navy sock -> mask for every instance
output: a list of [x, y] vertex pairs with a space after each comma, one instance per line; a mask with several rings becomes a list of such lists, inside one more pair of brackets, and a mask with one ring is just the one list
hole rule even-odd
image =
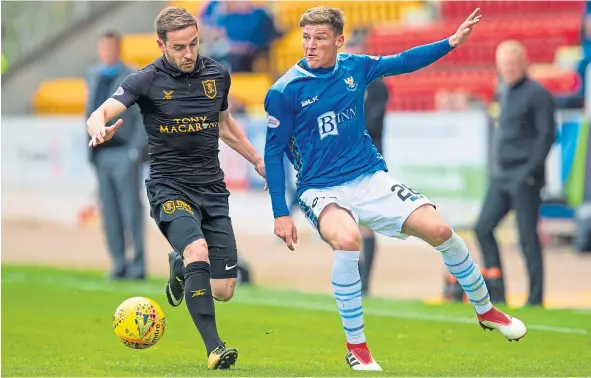
[[188, 264], [185, 275], [185, 301], [190, 314], [205, 344], [208, 356], [215, 349], [222, 344], [218, 334], [216, 324], [214, 303], [211, 290], [210, 277], [210, 267], [208, 263], [201, 261]]

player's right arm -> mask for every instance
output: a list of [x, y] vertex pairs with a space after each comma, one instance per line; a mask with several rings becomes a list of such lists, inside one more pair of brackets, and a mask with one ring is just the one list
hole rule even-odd
[[373, 57], [365, 56], [365, 70], [367, 77], [367, 82], [370, 83], [379, 78], [385, 76], [390, 76], [409, 73], [428, 66], [445, 56], [453, 49], [465, 42], [470, 34], [474, 26], [481, 21], [480, 9], [478, 7], [460, 26], [454, 35], [450, 37], [434, 43], [418, 46], [394, 55], [387, 56]]
[[135, 72], [126, 77], [116, 92], [92, 113], [86, 122], [87, 126], [87, 130], [91, 138], [89, 146], [96, 146], [110, 140], [123, 122], [120, 118], [114, 125], [107, 127], [106, 124], [121, 114], [136, 102], [144, 91], [145, 81], [141, 72]]
[[293, 243], [297, 243], [297, 231], [290, 215], [289, 209], [286, 202], [285, 187], [285, 173], [283, 160], [294, 126], [295, 118], [295, 114], [287, 95], [272, 87], [267, 94], [265, 101], [265, 109], [267, 113], [267, 129], [264, 158], [267, 177], [267, 181], [275, 220], [275, 234], [285, 241], [290, 250], [294, 250]]

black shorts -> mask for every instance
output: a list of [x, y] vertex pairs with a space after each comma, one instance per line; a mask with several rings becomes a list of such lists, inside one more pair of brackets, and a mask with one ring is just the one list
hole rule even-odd
[[237, 251], [235, 237], [229, 213], [229, 193], [224, 182], [197, 186], [190, 186], [174, 182], [155, 179], [150, 179], [145, 182], [151, 209], [150, 214], [163, 234], [174, 249], [182, 255], [185, 248], [194, 241], [204, 238], [207, 243], [209, 251], [211, 278], [217, 279], [237, 277]]

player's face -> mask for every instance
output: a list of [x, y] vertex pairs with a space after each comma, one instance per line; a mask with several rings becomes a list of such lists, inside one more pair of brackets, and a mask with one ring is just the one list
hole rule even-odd
[[336, 36], [330, 25], [307, 25], [303, 27], [303, 38], [302, 42], [306, 61], [310, 68], [328, 68], [335, 65], [338, 49], [342, 47], [344, 42], [343, 35]]
[[161, 50], [165, 55], [168, 61], [177, 67], [181, 72], [192, 72], [195, 68], [197, 58], [199, 51], [199, 37], [197, 28], [192, 26], [184, 29], [173, 31], [167, 33], [167, 41], [165, 42], [158, 40], [158, 44]]
[[505, 50], [506, 51], [499, 51], [496, 57], [497, 67], [500, 74], [504, 82], [508, 84], [513, 84], [517, 82], [524, 77], [526, 69], [526, 65], [524, 57], [520, 54], [518, 52]]

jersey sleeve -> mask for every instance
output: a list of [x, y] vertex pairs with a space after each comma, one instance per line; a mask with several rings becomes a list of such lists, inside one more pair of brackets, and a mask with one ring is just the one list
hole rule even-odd
[[273, 214], [275, 218], [290, 215], [286, 201], [285, 190], [285, 173], [283, 160], [294, 126], [295, 114], [287, 96], [272, 87], [267, 94], [265, 101], [265, 109], [267, 113], [267, 129], [264, 158], [268, 187], [272, 202]]
[[453, 49], [447, 38], [443, 40], [429, 44], [418, 46], [394, 55], [386, 56], [374, 56], [362, 55], [365, 66], [365, 71], [367, 76], [368, 84], [379, 78], [385, 76], [390, 76], [409, 73], [425, 67], [433, 63], [446, 55]]
[[140, 72], [135, 72], [127, 76], [123, 81], [115, 93], [110, 97], [120, 102], [125, 106], [129, 108], [137, 102], [141, 96], [143, 96], [147, 93], [147, 89], [150, 81], [148, 72], [138, 71]]
[[228, 99], [231, 83], [231, 77], [228, 71], [226, 70], [223, 71], [225, 84], [225, 89], [221, 106], [220, 111], [224, 111], [228, 109], [229, 105], [228, 103]]

